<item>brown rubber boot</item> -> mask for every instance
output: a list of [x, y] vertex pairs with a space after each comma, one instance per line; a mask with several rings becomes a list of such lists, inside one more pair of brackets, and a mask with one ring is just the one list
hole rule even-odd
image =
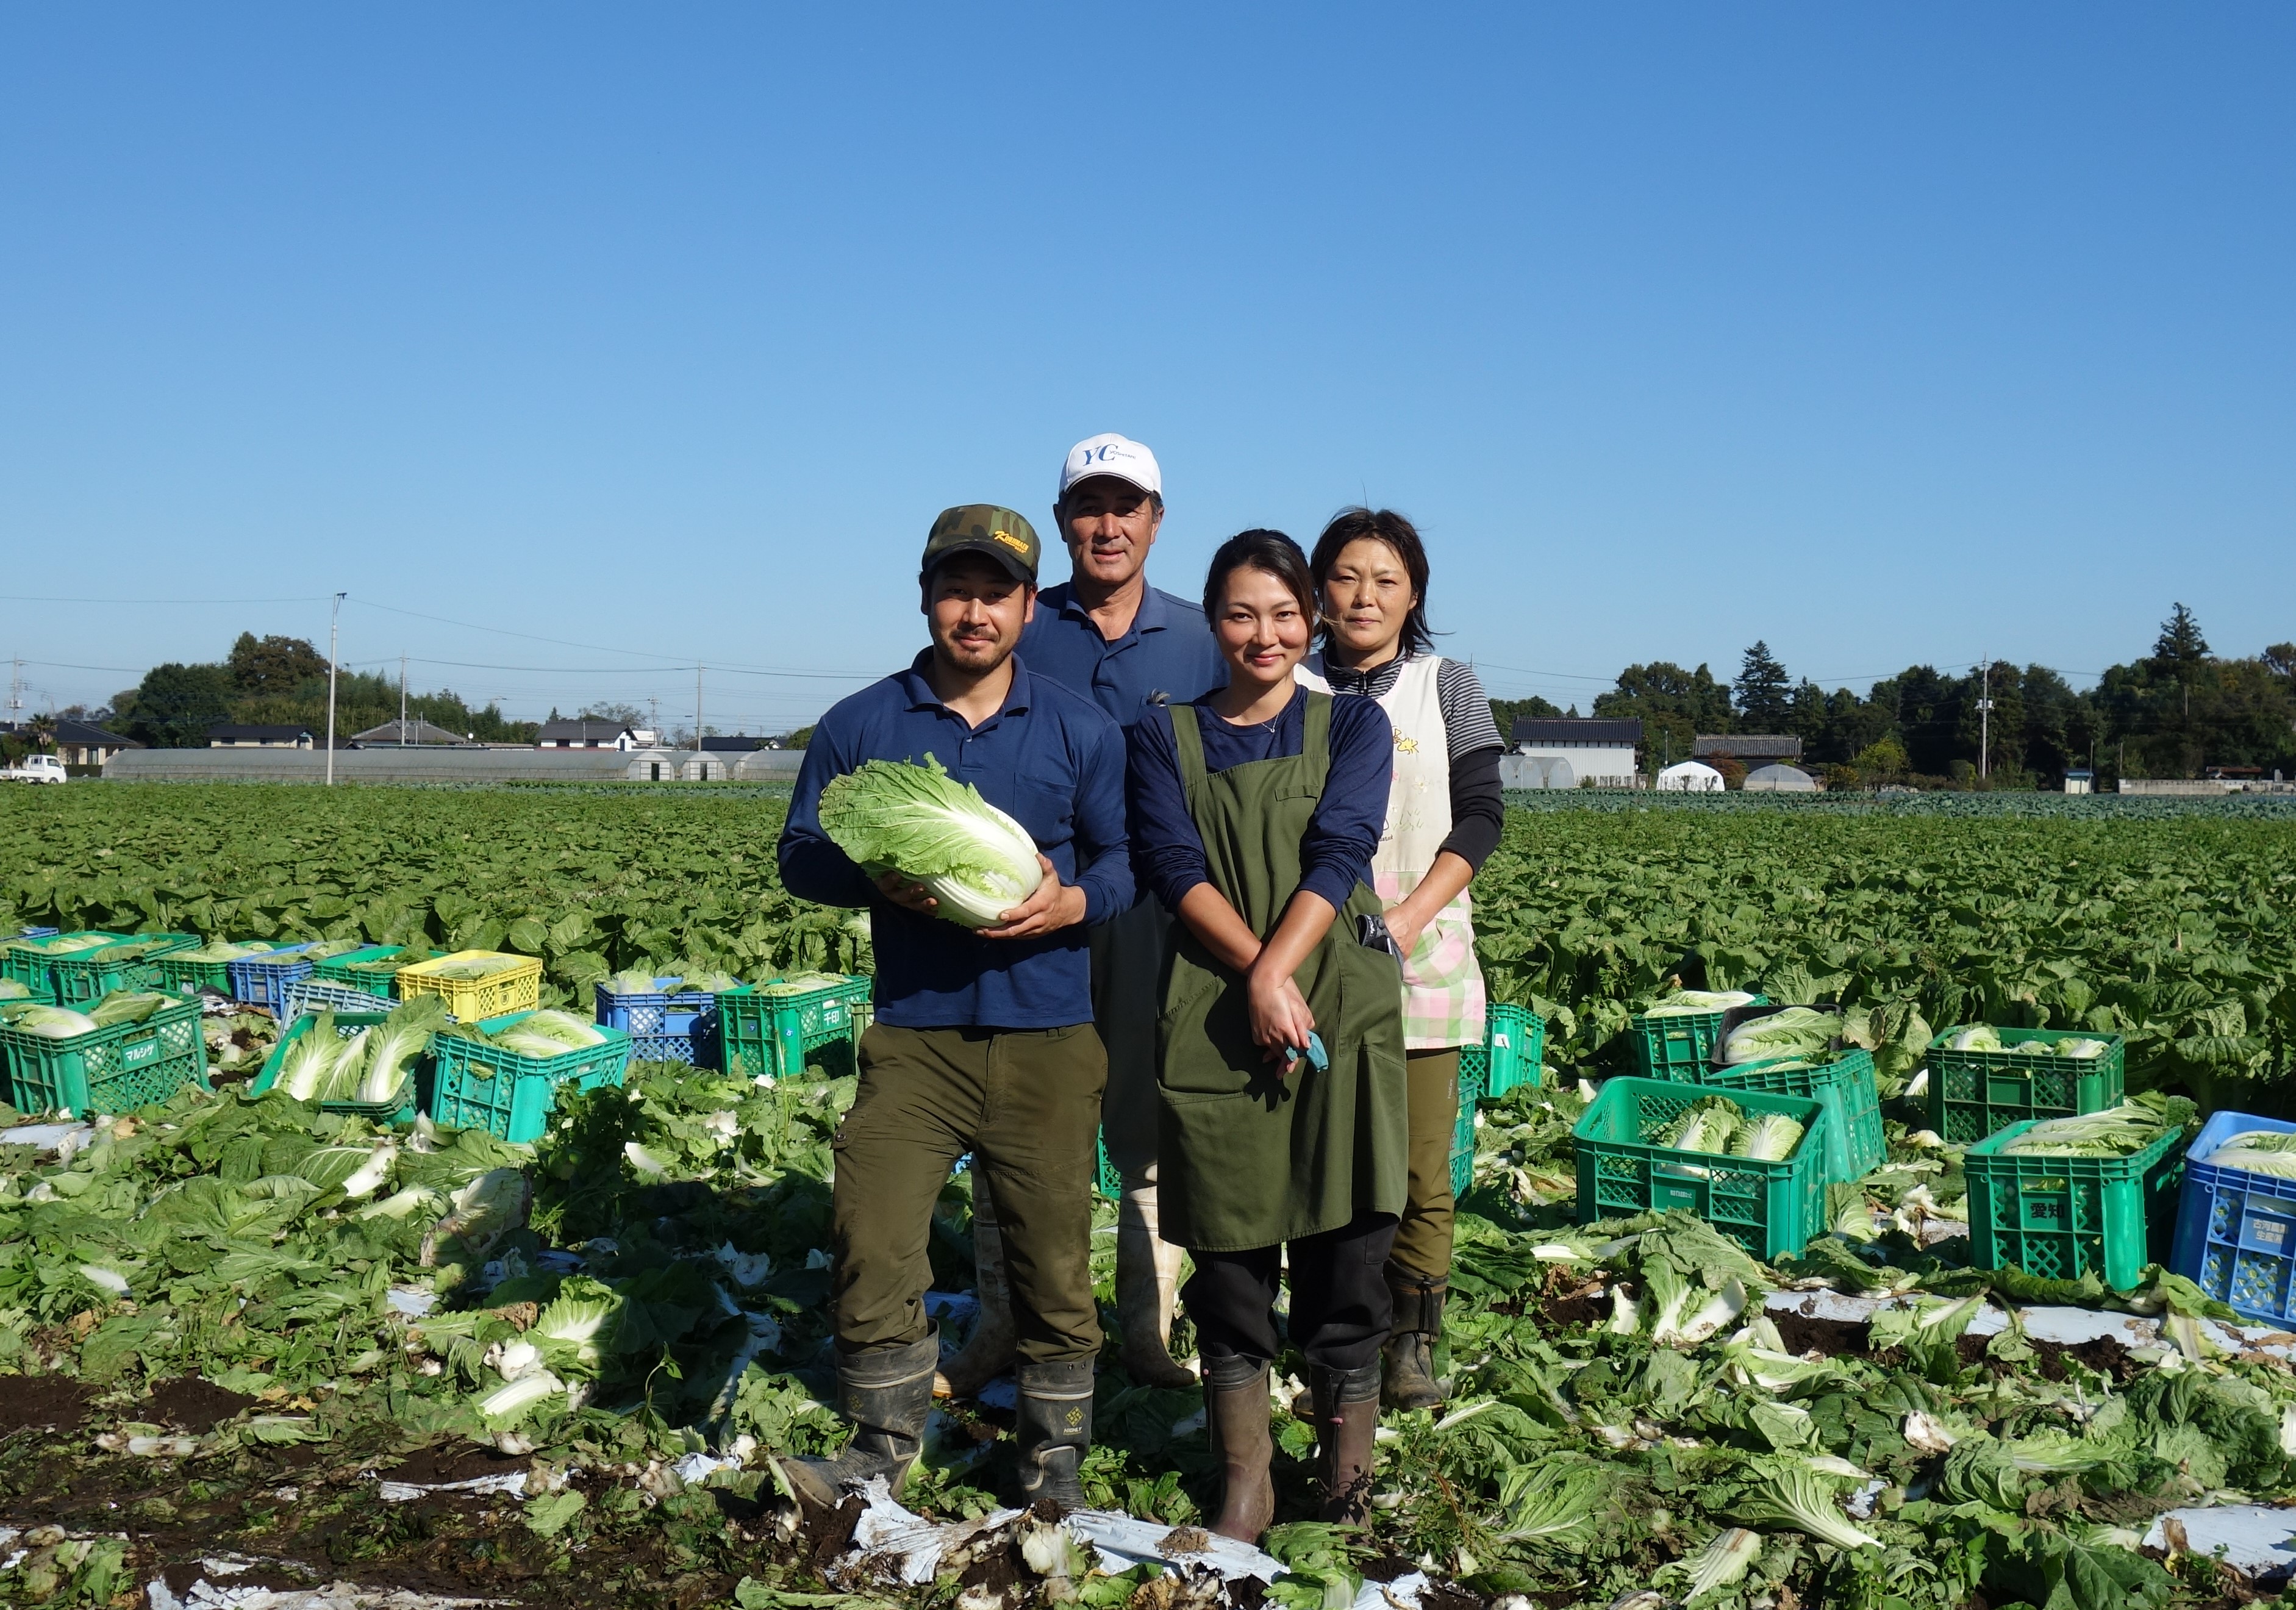
[[1443, 1403], [1442, 1388], [1433, 1371], [1432, 1347], [1439, 1338], [1447, 1282], [1426, 1281], [1401, 1274], [1390, 1266], [1389, 1281], [1393, 1299], [1392, 1332], [1382, 1351], [1382, 1401], [1390, 1408], [1401, 1410], [1436, 1409]]
[[1049, 1498], [1065, 1513], [1086, 1507], [1078, 1471], [1091, 1447], [1095, 1387], [1095, 1359], [1087, 1358], [1054, 1363], [1020, 1366], [1016, 1441], [1021, 1466], [1020, 1483], [1023, 1504], [1030, 1505]]
[[979, 1315], [963, 1349], [941, 1367], [933, 1382], [934, 1396], [971, 1398], [1015, 1364], [1015, 1333], [1000, 1231], [987, 1179], [976, 1173], [973, 1188], [973, 1231]]
[[1318, 1460], [1323, 1496], [1320, 1517], [1324, 1522], [1360, 1527], [1368, 1518], [1373, 1486], [1375, 1435], [1378, 1426], [1381, 1367], [1376, 1361], [1352, 1370], [1312, 1368], [1310, 1384], [1318, 1436]]
[[1204, 1358], [1203, 1385], [1212, 1450], [1223, 1470], [1222, 1508], [1210, 1531], [1248, 1543], [1256, 1543], [1273, 1521], [1275, 1497], [1270, 1473], [1273, 1449], [1268, 1364], [1233, 1355]]
[[783, 1467], [792, 1486], [820, 1506], [835, 1506], [848, 1489], [865, 1484], [872, 1477], [883, 1476], [896, 1502], [923, 1443], [923, 1433], [931, 1412], [934, 1360], [938, 1354], [938, 1334], [934, 1331], [914, 1343], [874, 1350], [839, 1359], [838, 1368], [842, 1408], [855, 1432], [845, 1449], [834, 1456], [784, 1461]]

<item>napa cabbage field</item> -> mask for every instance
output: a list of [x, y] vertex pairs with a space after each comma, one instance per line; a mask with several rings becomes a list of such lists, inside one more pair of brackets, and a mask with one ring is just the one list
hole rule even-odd
[[[2234, 1605], [2276, 1593], [2270, 1573], [2216, 1558], [2218, 1521], [2296, 1501], [2296, 1346], [2157, 1266], [2129, 1289], [1972, 1267], [1962, 1154], [1925, 1136], [1914, 1084], [1931, 1031], [1972, 1022], [2120, 1036], [2131, 1088], [2259, 1113], [2284, 1113], [2296, 1006], [2296, 816], [2244, 809], [1686, 808], [1604, 801], [1516, 810], [1475, 895], [1492, 992], [1548, 1019], [1546, 1080], [1483, 1107], [1439, 1368], [1452, 1381], [1443, 1412], [1385, 1417], [1377, 1517], [1363, 1536], [1308, 1522], [1309, 1432], [1278, 1407], [1279, 1517], [1265, 1575], [1225, 1586], [1190, 1558], [1217, 1484], [1196, 1395], [1135, 1385], [1106, 1354], [1086, 1490], [1161, 1567], [1034, 1516], [1006, 1515], [1010, 1414], [992, 1401], [944, 1404], [906, 1502], [924, 1530], [890, 1535], [857, 1509], [813, 1514], [787, 1497], [774, 1460], [836, 1446], [824, 1318], [832, 1138], [852, 1086], [833, 1058], [812, 1078], [762, 1083], [658, 1063], [569, 1104], [531, 1146], [249, 1095], [242, 1065], [163, 1105], [90, 1124], [0, 1127], [0, 1602], [79, 1606], [463, 1602], [808, 1610], [849, 1606], [1283, 1606], [1285, 1610], [1872, 1606]], [[745, 790], [319, 790], [191, 785], [21, 790], [0, 796], [0, 927], [184, 931], [217, 940], [344, 938], [539, 957], [545, 1003], [586, 1012], [591, 984], [620, 970], [868, 971], [865, 931], [785, 895], [773, 872], [781, 802]], [[1831, 1233], [1770, 1264], [1681, 1211], [1578, 1224], [1570, 1132], [1597, 1083], [1628, 1068], [1627, 1017], [1677, 983], [1840, 1004], [1874, 1039], [1889, 1129], [1886, 1162], [1826, 1202]], [[947, 1324], [961, 1329], [972, 1280], [968, 1178], [945, 1190], [928, 1251]], [[1112, 1235], [1098, 1235], [1094, 1270], [1112, 1304]]]

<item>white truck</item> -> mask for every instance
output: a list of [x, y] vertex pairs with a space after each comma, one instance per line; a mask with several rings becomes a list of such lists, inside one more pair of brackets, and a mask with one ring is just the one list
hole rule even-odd
[[19, 765], [0, 770], [0, 781], [41, 784], [62, 784], [68, 780], [64, 763], [55, 755], [37, 753], [29, 756]]

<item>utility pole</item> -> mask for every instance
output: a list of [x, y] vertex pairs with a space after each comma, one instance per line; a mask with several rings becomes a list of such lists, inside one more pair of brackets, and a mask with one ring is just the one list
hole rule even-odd
[[1980, 780], [1989, 776], [1989, 713], [1994, 705], [1989, 696], [1989, 655], [1983, 665], [1981, 676], [1981, 693], [1978, 706], [1980, 715], [1980, 753], [1978, 770]]
[[697, 772], [701, 780], [707, 780], [706, 756], [702, 744], [703, 727], [703, 668], [698, 663], [696, 672], [696, 712], [694, 727], [694, 750], [701, 761]]
[[407, 655], [402, 651], [401, 705], [398, 735], [399, 747], [404, 748], [406, 743], [407, 697]]
[[348, 593], [339, 592], [332, 596], [331, 610], [328, 710], [326, 741], [325, 784], [331, 787], [333, 780], [340, 604]]
[[20, 657], [15, 657], [12, 661], [9, 720], [12, 730], [20, 725], [22, 703], [22, 670], [23, 661]]

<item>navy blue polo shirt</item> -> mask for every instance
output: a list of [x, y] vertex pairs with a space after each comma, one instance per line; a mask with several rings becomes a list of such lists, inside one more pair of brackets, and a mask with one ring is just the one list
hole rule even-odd
[[[1093, 1018], [1086, 927], [1132, 906], [1134, 888], [1125, 831], [1126, 751], [1120, 729], [1095, 705], [1013, 659], [1013, 685], [1001, 708], [976, 728], [941, 702], [922, 674], [931, 655], [928, 649], [907, 669], [840, 701], [816, 725], [808, 744], [777, 852], [783, 884], [801, 899], [869, 910], [876, 968], [874, 1008], [877, 1018], [899, 1027], [1056, 1028], [1088, 1022]], [[874, 758], [922, 764], [928, 755], [1024, 826], [1065, 883], [1082, 887], [1087, 899], [1084, 922], [1036, 939], [989, 940], [947, 919], [893, 905], [820, 828], [817, 802], [827, 783]]]
[[1020, 647], [1037, 673], [1093, 700], [1121, 727], [1130, 728], [1146, 708], [1166, 702], [1187, 702], [1226, 686], [1229, 677], [1202, 611], [1197, 604], [1152, 587], [1146, 588], [1130, 629], [1113, 641], [1103, 638], [1098, 627], [1074, 597], [1070, 583], [1043, 588]]

